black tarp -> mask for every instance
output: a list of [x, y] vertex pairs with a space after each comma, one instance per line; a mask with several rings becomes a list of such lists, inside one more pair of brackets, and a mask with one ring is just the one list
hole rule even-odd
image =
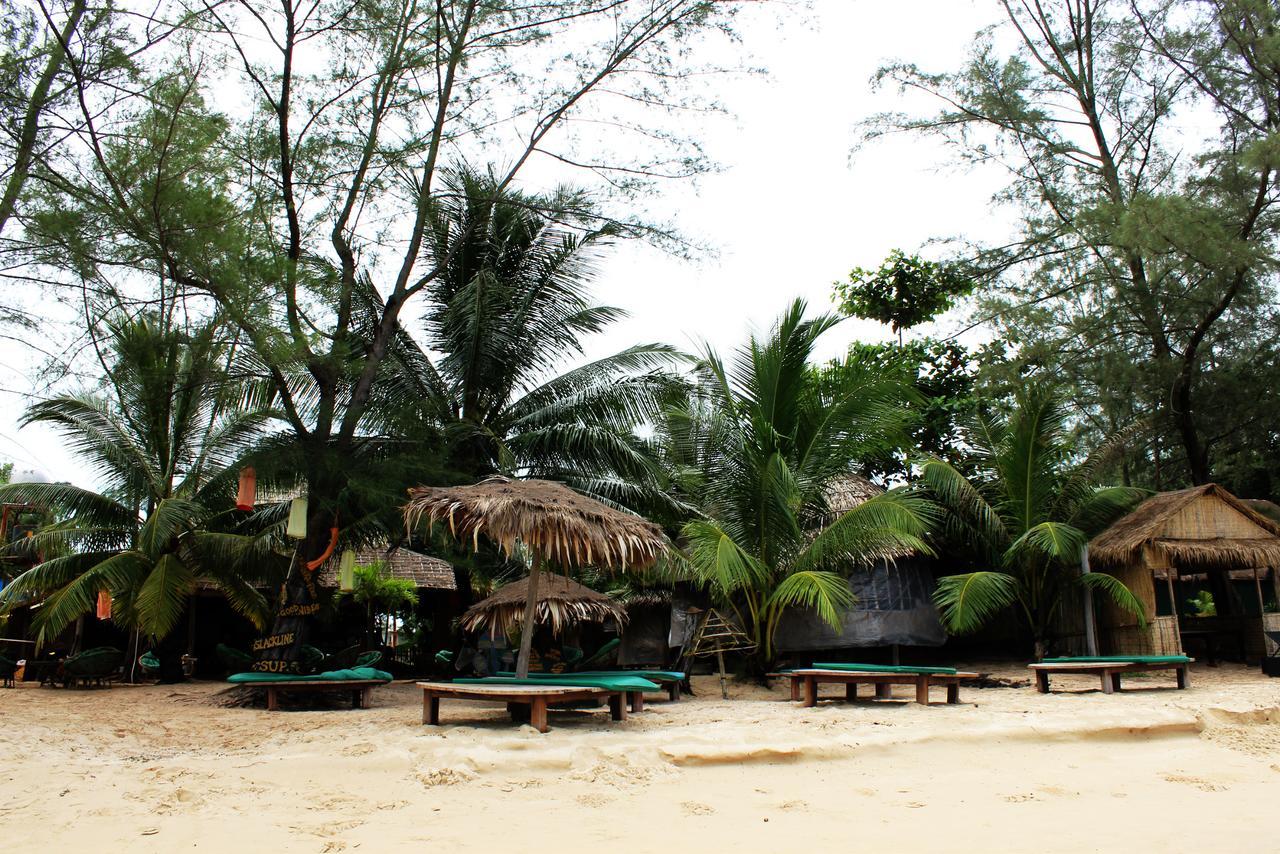
[[844, 615], [842, 628], [838, 633], [812, 609], [789, 609], [780, 619], [775, 636], [775, 647], [780, 652], [790, 652], [898, 645], [925, 646], [941, 646], [947, 638], [931, 599], [935, 580], [924, 561], [900, 560], [894, 563], [883, 563], [871, 569], [853, 573], [847, 583], [857, 600]]

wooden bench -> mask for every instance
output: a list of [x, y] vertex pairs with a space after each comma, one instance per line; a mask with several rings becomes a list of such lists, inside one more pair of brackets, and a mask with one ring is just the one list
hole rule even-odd
[[845, 699], [851, 701], [858, 698], [858, 685], [869, 684], [874, 686], [874, 696], [878, 699], [890, 698], [892, 685], [911, 685], [915, 687], [915, 699], [918, 704], [929, 705], [929, 689], [935, 685], [944, 686], [946, 690], [946, 702], [953, 705], [959, 702], [959, 680], [977, 678], [979, 674], [968, 672], [946, 673], [918, 673], [798, 669], [781, 674], [791, 679], [792, 701], [803, 701], [803, 707], [815, 707], [818, 697], [818, 686], [822, 684], [845, 684]]
[[547, 713], [549, 704], [607, 699], [613, 721], [626, 721], [629, 704], [633, 712], [643, 711], [643, 692], [613, 691], [603, 687], [467, 684], [432, 682], [418, 682], [418, 686], [423, 689], [423, 725], [440, 725], [440, 699], [455, 699], [505, 703], [509, 706], [528, 706], [530, 724], [543, 734], [548, 731]]
[[1027, 666], [1035, 673], [1037, 690], [1041, 693], [1050, 693], [1050, 673], [1099, 675], [1102, 693], [1109, 694], [1122, 690], [1121, 677], [1122, 673], [1168, 670], [1175, 670], [1177, 689], [1184, 689], [1190, 686], [1189, 665], [1194, 659], [1183, 662], [1079, 662], [1034, 663]]
[[247, 687], [266, 690], [267, 711], [278, 711], [278, 695], [279, 691], [304, 692], [350, 692], [352, 704], [352, 708], [368, 708], [371, 689], [388, 683], [381, 680], [284, 680], [267, 682], [249, 682], [237, 683]]

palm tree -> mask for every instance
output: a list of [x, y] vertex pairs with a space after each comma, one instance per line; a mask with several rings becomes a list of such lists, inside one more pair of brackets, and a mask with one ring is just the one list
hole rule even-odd
[[268, 604], [245, 575], [270, 550], [266, 537], [251, 538], [210, 530], [210, 524], [228, 505], [236, 471], [235, 460], [254, 436], [263, 416], [238, 410], [225, 380], [225, 365], [232, 355], [213, 321], [184, 333], [156, 314], [132, 318], [116, 317], [106, 321], [105, 394], [85, 393], [40, 401], [26, 410], [21, 423], [44, 423], [58, 430], [103, 486], [98, 492], [63, 483], [16, 483], [0, 487], [0, 500], [53, 508], [58, 519], [24, 542], [23, 547], [43, 559], [0, 591], [0, 610], [43, 600], [33, 623], [42, 642], [93, 609], [100, 591], [111, 594], [113, 620], [160, 639], [173, 629], [198, 581], [206, 581], [223, 591], [234, 608], [261, 626]]
[[595, 227], [583, 200], [568, 190], [537, 199], [512, 190], [498, 190], [491, 178], [466, 171], [454, 172], [431, 222], [429, 254], [446, 263], [428, 296], [422, 349], [404, 335], [390, 361], [399, 369], [379, 390], [389, 402], [412, 401], [408, 417], [443, 429], [450, 469], [471, 480], [496, 473], [560, 480], [596, 497], [633, 508], [664, 498], [655, 485], [656, 469], [636, 428], [654, 420], [680, 384], [669, 368], [680, 356], [668, 345], [642, 344], [569, 368], [584, 355], [584, 339], [604, 331], [625, 312], [593, 302], [589, 294], [600, 256], [618, 230], [611, 226]]
[[1054, 388], [1035, 382], [1019, 393], [1015, 409], [1007, 415], [978, 416], [965, 435], [972, 450], [971, 468], [978, 473], [968, 479], [949, 463], [931, 458], [921, 465], [921, 480], [945, 512], [944, 530], [952, 539], [965, 543], [981, 570], [941, 578], [934, 595], [944, 623], [954, 633], [974, 632], [1002, 610], [1013, 606], [1033, 637], [1037, 659], [1044, 656], [1050, 642], [1051, 627], [1066, 594], [1084, 585], [1104, 594], [1119, 607], [1144, 619], [1142, 603], [1114, 576], [1101, 573], [1081, 574], [1082, 551], [1089, 540], [1136, 505], [1145, 493], [1129, 487], [1098, 487], [1096, 474], [1110, 454], [1110, 445], [1077, 462], [1069, 439], [1067, 410]]
[[758, 648], [759, 663], [768, 666], [774, 654], [773, 637], [779, 618], [788, 606], [814, 608], [823, 619], [838, 628], [842, 610], [853, 602], [844, 575], [861, 565], [913, 551], [924, 553], [929, 505], [900, 490], [879, 495], [842, 514], [832, 514], [827, 500], [831, 485], [853, 473], [861, 451], [899, 436], [910, 391], [903, 383], [866, 371], [822, 372], [811, 365], [815, 343], [840, 320], [831, 314], [805, 320], [806, 303], [796, 300], [764, 339], [752, 338], [729, 368], [708, 348], [697, 366], [703, 382], [686, 404], [669, 410], [660, 427], [675, 486], [699, 507], [699, 516], [683, 526], [689, 571], [731, 609]]

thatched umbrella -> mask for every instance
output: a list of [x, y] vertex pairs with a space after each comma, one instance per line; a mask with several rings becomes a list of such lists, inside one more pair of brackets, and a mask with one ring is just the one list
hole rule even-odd
[[[565, 568], [593, 565], [608, 569], [645, 568], [666, 550], [666, 541], [659, 527], [646, 520], [614, 509], [558, 483], [536, 479], [522, 480], [493, 477], [471, 486], [449, 487], [418, 487], [409, 490], [410, 500], [403, 510], [407, 526], [413, 528], [424, 520], [446, 523], [453, 537], [470, 538], [475, 549], [482, 533], [498, 544], [509, 557], [520, 543], [532, 556], [523, 626], [534, 626], [542, 560], [552, 561]], [[533, 631], [527, 628], [522, 634], [516, 673], [519, 678], [527, 677]]]
[[[567, 624], [578, 622], [604, 622], [611, 619], [620, 624], [625, 623], [628, 615], [622, 605], [610, 597], [564, 576], [552, 573], [541, 580], [538, 586], [535, 625], [548, 625], [557, 636]], [[514, 624], [523, 624], [524, 614], [527, 609], [528, 583], [525, 579], [502, 586], [489, 597], [469, 608], [461, 619], [461, 627], [468, 631], [478, 631], [494, 627], [505, 633]]]

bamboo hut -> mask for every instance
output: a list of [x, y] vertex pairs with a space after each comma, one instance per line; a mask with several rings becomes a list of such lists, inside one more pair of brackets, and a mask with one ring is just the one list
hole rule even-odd
[[[607, 622], [611, 620], [620, 625], [627, 621], [627, 613], [621, 605], [610, 597], [564, 576], [548, 572], [538, 585], [534, 625], [548, 627], [554, 635], [559, 636], [567, 626], [581, 622]], [[528, 597], [529, 579], [522, 579], [502, 586], [489, 597], [469, 608], [463, 615], [460, 625], [464, 630], [481, 632], [496, 628], [500, 633], [507, 634], [513, 626], [523, 623]]]
[[[1108, 605], [1103, 611], [1102, 640], [1115, 654], [1175, 654], [1183, 652], [1188, 641], [1203, 645], [1210, 656], [1236, 648], [1243, 658], [1252, 659], [1264, 654], [1263, 631], [1280, 629], [1280, 614], [1267, 613], [1267, 598], [1275, 598], [1280, 560], [1280, 525], [1214, 483], [1151, 497], [1088, 544], [1089, 568], [1107, 572], [1120, 578], [1146, 607], [1146, 625]], [[1197, 585], [1212, 592], [1216, 615], [1202, 617], [1185, 612], [1185, 602]], [[1242, 580], [1248, 582], [1244, 596], [1239, 592]]]

